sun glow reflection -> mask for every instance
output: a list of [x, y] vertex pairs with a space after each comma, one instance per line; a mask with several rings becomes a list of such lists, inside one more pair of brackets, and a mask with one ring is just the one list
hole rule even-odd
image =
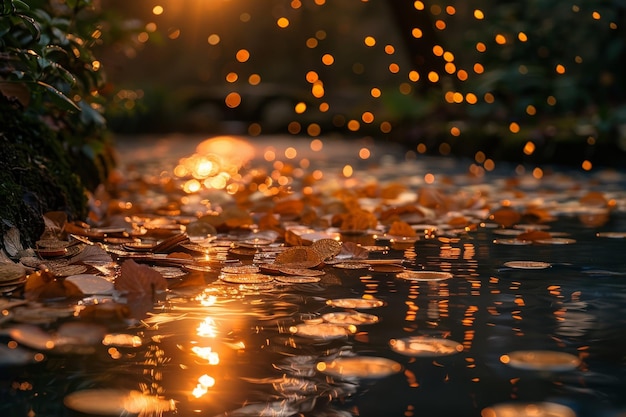
[[214, 319], [210, 317], [206, 317], [200, 324], [196, 330], [198, 335], [197, 336], [214, 338], [217, 337], [217, 328]]
[[220, 363], [219, 354], [216, 352], [212, 351], [211, 347], [206, 347], [194, 346], [191, 350], [198, 356], [203, 359], [207, 360], [210, 365], [216, 365]]

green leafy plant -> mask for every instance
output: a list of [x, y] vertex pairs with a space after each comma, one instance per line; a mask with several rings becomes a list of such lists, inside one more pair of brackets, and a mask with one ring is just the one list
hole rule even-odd
[[0, 0], [0, 142], [5, 149], [0, 160], [0, 174], [3, 186], [0, 190], [5, 203], [0, 211], [1, 231], [12, 225], [24, 228], [23, 239], [28, 243], [37, 238], [43, 226], [41, 215], [48, 210], [64, 210], [73, 218], [82, 218], [86, 213], [86, 191], [93, 190], [104, 181], [114, 163], [111, 141], [103, 113], [106, 97], [103, 93], [107, 84], [101, 64], [94, 54], [94, 50], [102, 41], [101, 23], [103, 18], [93, 0], [33, 0], [27, 4], [19, 0]]

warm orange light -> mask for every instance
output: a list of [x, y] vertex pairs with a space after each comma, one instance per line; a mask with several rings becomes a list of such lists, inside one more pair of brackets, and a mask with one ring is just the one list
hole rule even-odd
[[307, 107], [306, 103], [302, 102], [298, 102], [300, 103], [297, 103], [294, 109], [297, 114], [301, 114], [305, 112]]
[[240, 94], [236, 92], [231, 92], [226, 96], [225, 100], [225, 104], [230, 108], [234, 108], [238, 107], [241, 103], [242, 100]]
[[163, 6], [157, 5], [153, 7], [152, 12], [155, 15], [160, 15], [164, 12], [164, 8], [162, 7]]
[[478, 42], [475, 47], [478, 52], [485, 52], [487, 48], [486, 49], [486, 45], [482, 42]]
[[435, 71], [431, 71], [430, 73], [429, 71], [428, 77], [429, 81], [435, 83], [439, 81], [439, 75]]
[[219, 35], [215, 34], [210, 34], [207, 40], [210, 45], [215, 45], [219, 44], [220, 40], [221, 40]]
[[505, 36], [501, 34], [497, 34], [495, 37], [495, 42], [499, 44], [499, 45], [503, 45], [506, 44], [506, 38]]
[[230, 83], [233, 83], [237, 81], [238, 79], [238, 74], [234, 72], [231, 72], [226, 75], [226, 81]]
[[349, 120], [347, 124], [347, 128], [351, 131], [355, 132], [359, 130], [360, 126], [360, 125], [359, 121], [355, 120]]
[[391, 45], [386, 45], [385, 48], [385, 53], [389, 55], [391, 55], [395, 53], [395, 48]]
[[315, 139], [311, 141], [310, 145], [310, 149], [316, 152], [318, 152], [322, 150], [323, 148], [323, 144], [322, 140], [318, 139]]
[[474, 16], [477, 20], [481, 20], [484, 19], [485, 16], [483, 12], [479, 9], [475, 9], [473, 14]]
[[280, 17], [277, 21], [277, 26], [281, 28], [285, 28], [289, 26], [290, 23], [288, 19], [284, 17]]
[[372, 123], [374, 120], [374, 114], [368, 111], [362, 114], [362, 121], [365, 123]]
[[250, 52], [245, 49], [239, 49], [241, 50], [237, 51], [236, 56], [237, 61], [242, 62], [242, 63], [248, 61], [250, 57]]
[[381, 95], [382, 94], [380, 89], [375, 87], [370, 90], [370, 95], [375, 98], [379, 98]]
[[523, 153], [527, 155], [531, 155], [534, 153], [535, 149], [535, 145], [533, 142], [529, 141], [524, 145], [523, 152]]
[[307, 128], [307, 134], [312, 137], [319, 136], [321, 133], [321, 127], [316, 123], [311, 123]]
[[300, 123], [296, 121], [293, 121], [289, 123], [287, 128], [288, 128], [289, 133], [293, 134], [295, 135], [300, 133], [301, 131], [301, 127]]
[[390, 122], [386, 121], [380, 124], [380, 129], [382, 133], [387, 133], [391, 132], [392, 128], [392, 124]]
[[322, 60], [321, 58], [323, 64], [329, 66], [333, 64], [335, 59], [334, 59], [333, 55], [327, 53], [322, 56]]
[[423, 35], [423, 33], [421, 29], [417, 28], [413, 28], [412, 31], [412, 36], [417, 39], [421, 38]]
[[306, 79], [309, 83], [313, 83], [319, 80], [319, 78], [318, 74], [314, 71], [308, 71], [306, 75]]
[[375, 46], [376, 42], [375, 38], [371, 36], [366, 36], [364, 40], [365, 45], [369, 47], [371, 47]]
[[401, 70], [400, 69], [399, 65], [395, 63], [391, 63], [388, 68], [391, 73], [397, 73]]
[[259, 74], [251, 74], [248, 79], [248, 83], [251, 85], [256, 85], [260, 84], [261, 80], [261, 78]]
[[478, 97], [473, 93], [467, 93], [465, 99], [465, 101], [469, 104], [476, 104], [478, 101]]
[[409, 80], [414, 81], [412, 82], [416, 82], [419, 80], [420, 76], [418, 72], [414, 70], [413, 70], [409, 72], [408, 76]]
[[325, 93], [324, 89], [323, 84], [321, 81], [317, 81], [313, 84], [311, 92], [314, 97], [319, 98], [323, 97]]
[[297, 151], [296, 149], [292, 147], [289, 147], [285, 149], [284, 154], [287, 159], [294, 159], [297, 155]]

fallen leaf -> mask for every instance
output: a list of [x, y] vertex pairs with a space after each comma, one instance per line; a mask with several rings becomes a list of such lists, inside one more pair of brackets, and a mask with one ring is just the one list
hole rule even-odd
[[160, 273], [147, 265], [136, 263], [133, 259], [129, 259], [122, 262], [120, 275], [115, 279], [115, 289], [121, 292], [140, 294], [153, 294], [158, 291], [163, 291], [167, 290], [167, 281]]
[[75, 284], [62, 278], [58, 278], [48, 270], [41, 270], [28, 275], [24, 291], [25, 298], [29, 300], [41, 300], [39, 301], [54, 299], [77, 298], [83, 298], [84, 294]]
[[502, 208], [491, 213], [490, 218], [495, 222], [500, 225], [504, 227], [510, 227], [518, 223], [521, 219], [521, 214], [515, 210], [510, 208]]

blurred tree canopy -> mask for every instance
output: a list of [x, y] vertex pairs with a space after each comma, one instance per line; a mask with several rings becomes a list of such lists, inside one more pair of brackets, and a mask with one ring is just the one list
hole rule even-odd
[[[312, 134], [336, 132], [389, 138], [413, 145], [421, 143], [437, 153], [442, 143], [449, 145], [442, 149], [471, 152], [496, 144], [509, 149], [498, 156], [543, 160], [560, 158], [554, 144], [577, 142], [585, 159], [603, 146], [622, 152], [626, 147], [626, 88], [621, 70], [626, 62], [625, 5], [622, 1], [531, 0], [526, 2], [485, 0], [465, 1], [295, 1], [269, 0], [261, 3], [252, 0], [129, 2], [102, 0], [108, 7], [121, 10], [145, 23], [138, 36], [140, 50], [108, 52], [109, 68], [125, 92], [116, 99], [134, 111], [134, 117], [110, 115], [115, 129], [124, 132], [159, 130], [227, 130], [221, 121], [242, 120], [241, 132], [308, 134], [308, 125], [320, 125]], [[545, 147], [545, 155], [527, 155], [529, 140], [538, 148]], [[226, 97], [233, 92], [239, 95], [239, 105], [227, 106]], [[314, 92], [316, 82], [324, 86], [321, 95]], [[294, 111], [297, 103], [305, 103], [304, 111]], [[372, 114], [374, 121], [364, 120], [363, 114]], [[248, 55], [244, 60], [238, 54], [241, 50]]]

